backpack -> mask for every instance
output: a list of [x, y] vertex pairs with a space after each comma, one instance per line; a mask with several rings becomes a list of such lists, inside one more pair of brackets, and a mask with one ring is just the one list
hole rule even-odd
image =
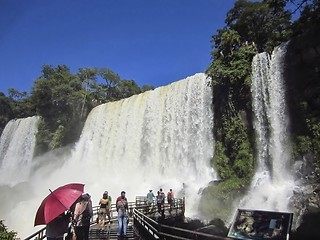
[[107, 196], [109, 197], [106, 199], [102, 198], [102, 200], [101, 198], [99, 203], [101, 207], [102, 208], [110, 208], [111, 206], [111, 196]]
[[77, 223], [77, 226], [86, 226], [90, 225], [91, 214], [90, 213], [89, 207], [89, 203], [88, 203], [85, 209], [81, 214], [80, 218]]
[[167, 197], [168, 202], [173, 200], [172, 195], [172, 193], [170, 192], [168, 192]]
[[126, 211], [127, 207], [127, 199], [125, 198], [124, 199], [120, 199], [116, 201], [118, 202], [116, 204], [118, 210], [124, 212]]
[[156, 199], [158, 204], [161, 204], [163, 202], [163, 198], [162, 195], [157, 195]]

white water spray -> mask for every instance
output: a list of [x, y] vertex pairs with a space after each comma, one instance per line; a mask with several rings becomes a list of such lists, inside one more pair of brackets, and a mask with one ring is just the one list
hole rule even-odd
[[[94, 205], [97, 205], [103, 191], [108, 190], [114, 201], [122, 190], [126, 190], [128, 199], [133, 201], [136, 195], [146, 195], [150, 188], [156, 192], [161, 186], [166, 193], [172, 187], [177, 197], [186, 196], [186, 215], [194, 216], [196, 212], [199, 193], [210, 181], [216, 178], [214, 171], [210, 166], [210, 160], [213, 155], [213, 133], [212, 93], [207, 84], [206, 74], [197, 74], [181, 81], [116, 102], [104, 104], [94, 108], [88, 117], [79, 141], [70, 154], [58, 154], [51, 152], [40, 158], [33, 159], [33, 163], [29, 166], [35, 173], [23, 184], [9, 188], [0, 184], [1, 193], [3, 189], [16, 201], [12, 212], [9, 207], [1, 209], [1, 214], [9, 227], [19, 232], [19, 235], [24, 236], [34, 232], [33, 222], [36, 211], [43, 198], [49, 193], [48, 189], [54, 189], [59, 186], [71, 182], [78, 182], [85, 183], [85, 190], [91, 194]], [[29, 193], [18, 196], [13, 194], [22, 190]]]
[[243, 208], [261, 209], [279, 211], [288, 211], [288, 202], [293, 193], [294, 182], [290, 170], [290, 144], [288, 138], [288, 123], [286, 106], [285, 101], [285, 92], [283, 84], [283, 62], [286, 49], [286, 44], [275, 49], [271, 57], [266, 53], [262, 53], [255, 56], [252, 64], [253, 68], [252, 83], [253, 108], [255, 116], [254, 126], [256, 134], [257, 154], [257, 158], [258, 166], [252, 183], [250, 192], [243, 200], [241, 204]]
[[1, 136], [0, 141], [0, 184], [7, 184], [13, 186], [28, 179], [29, 171], [29, 166], [31, 163], [33, 157], [39, 118], [37, 117], [30, 117], [23, 119], [17, 119], [9, 121], [4, 130]]

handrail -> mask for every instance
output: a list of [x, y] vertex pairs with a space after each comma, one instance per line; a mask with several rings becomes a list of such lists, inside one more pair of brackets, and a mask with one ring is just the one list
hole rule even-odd
[[191, 240], [198, 239], [209, 240], [230, 240], [230, 238], [204, 233], [194, 231], [180, 228], [158, 223], [144, 214], [135, 208], [133, 212], [134, 220], [134, 226], [140, 234], [148, 239], [168, 239]]
[[[140, 207], [142, 211], [137, 208], [133, 209], [134, 226], [138, 233], [147, 239], [155, 239], [153, 240], [162, 239], [168, 239], [191, 240], [197, 239], [210, 240], [230, 240], [230, 238], [199, 232], [161, 224], [146, 215], [147, 213], [147, 205], [142, 204], [143, 201], [140, 199]], [[175, 201], [171, 211], [176, 216], [182, 215], [184, 217], [185, 205], [184, 199], [175, 199]], [[169, 208], [170, 208], [169, 204], [164, 204], [165, 212], [168, 212]], [[154, 214], [158, 210], [154, 207], [152, 212], [147, 214]]]
[[[175, 198], [171, 207], [171, 211], [170, 209], [170, 205], [167, 203], [164, 204], [164, 207], [165, 211], [173, 213], [177, 214], [184, 215], [185, 209], [185, 199], [183, 198]], [[149, 207], [147, 204], [147, 202], [146, 197], [142, 196], [137, 196], [136, 199], [135, 208], [139, 210], [143, 213], [145, 214], [150, 213], [148, 214], [153, 214], [157, 212], [157, 205], [154, 200], [154, 202], [152, 204], [151, 212], [149, 212]]]
[[[41, 240], [46, 238], [46, 226], [31, 235], [25, 238], [25, 240]], [[90, 225], [96, 224], [99, 211], [99, 206], [93, 206], [93, 215], [90, 220]], [[117, 218], [116, 205], [117, 204], [111, 204], [111, 212], [110, 210], [111, 219], [113, 220]], [[129, 214], [132, 214], [133, 209], [135, 206], [135, 202], [128, 202], [129, 212]]]
[[26, 238], [24, 239], [26, 240], [30, 240], [34, 239], [41, 240], [46, 238], [45, 232], [46, 228], [47, 227], [44, 227], [33, 234]]
[[[159, 232], [160, 235], [164, 237], [170, 237], [170, 239], [183, 239], [188, 240], [199, 239], [208, 240], [212, 239], [219, 240], [230, 240], [230, 238], [205, 233], [189, 230], [176, 227], [169, 226], [167, 225], [159, 224], [161, 228], [161, 232]], [[169, 233], [167, 232], [165, 231], [169, 231]]]

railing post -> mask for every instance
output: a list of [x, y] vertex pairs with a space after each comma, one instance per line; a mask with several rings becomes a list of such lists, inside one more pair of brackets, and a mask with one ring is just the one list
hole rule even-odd
[[183, 200], [182, 205], [183, 205], [182, 208], [182, 212], [184, 216], [185, 210], [185, 197], [183, 197], [182, 202]]

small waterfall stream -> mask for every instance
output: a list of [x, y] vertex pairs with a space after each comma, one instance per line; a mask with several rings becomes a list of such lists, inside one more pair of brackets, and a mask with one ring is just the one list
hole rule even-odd
[[18, 183], [22, 182], [28, 179], [29, 175], [30, 165], [33, 157], [37, 131], [39, 118], [37, 117], [30, 117], [23, 119], [17, 119], [9, 121], [4, 130], [1, 136], [0, 141], [0, 184], [7, 184], [13, 186]]
[[288, 211], [288, 206], [289, 200], [293, 193], [294, 181], [290, 169], [290, 143], [288, 139], [289, 134], [287, 113], [285, 99], [285, 92], [283, 82], [283, 63], [286, 50], [286, 45], [282, 45], [273, 51], [271, 57], [266, 53], [260, 53], [254, 57], [252, 65], [253, 68], [252, 83], [253, 108], [255, 116], [254, 126], [256, 134], [257, 161], [258, 165], [251, 187], [249, 194], [242, 201], [241, 206], [245, 208]]

